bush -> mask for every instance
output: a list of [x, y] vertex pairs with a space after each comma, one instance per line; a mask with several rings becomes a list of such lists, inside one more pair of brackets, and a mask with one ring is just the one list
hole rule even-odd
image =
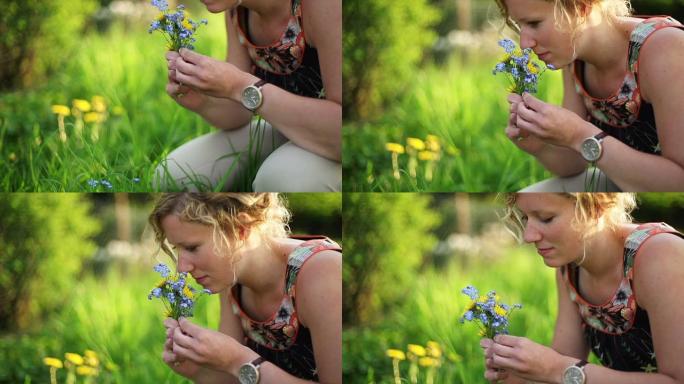
[[399, 301], [412, 286], [416, 272], [422, 262], [424, 256], [436, 245], [436, 239], [430, 232], [438, 223], [440, 217], [429, 209], [431, 197], [427, 195], [392, 193], [372, 194], [344, 193], [343, 198], [343, 231], [345, 250], [345, 260], [343, 266], [343, 318], [346, 325], [356, 325], [369, 322], [374, 318], [379, 318], [378, 314], [385, 308], [393, 305]]
[[0, 216], [2, 220], [0, 227], [0, 263], [3, 267], [0, 271], [0, 331], [24, 328], [45, 313], [60, 308], [69, 298], [69, 289], [80, 270], [84, 259], [94, 253], [95, 245], [88, 238], [97, 232], [99, 223], [89, 216], [90, 203], [81, 196], [73, 194], [5, 194], [0, 196]]
[[367, 119], [378, 115], [384, 102], [397, 96], [410, 81], [415, 66], [421, 59], [425, 49], [434, 43], [436, 35], [430, 28], [438, 21], [438, 14], [427, 0], [402, 1], [388, 0], [344, 0], [343, 5], [344, 22], [343, 45], [343, 93], [343, 106], [345, 117]]
[[77, 46], [87, 18], [96, 8], [96, 0], [5, 0], [0, 15], [0, 57], [2, 57], [0, 69], [0, 90], [10, 89], [22, 86], [36, 84], [56, 70], [69, 58], [71, 50]]

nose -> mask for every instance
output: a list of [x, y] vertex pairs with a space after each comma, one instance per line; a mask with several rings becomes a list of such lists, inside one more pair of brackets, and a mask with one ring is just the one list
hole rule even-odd
[[529, 221], [528, 221], [525, 227], [523, 235], [523, 240], [527, 243], [531, 243], [536, 242], [541, 240], [542, 238], [541, 232], [532, 225], [531, 225]]
[[178, 257], [177, 264], [177, 270], [179, 273], [182, 272], [191, 272], [194, 268], [190, 261], [189, 261], [187, 256], [185, 256], [185, 251], [182, 250], [178, 252], [177, 259]]
[[521, 31], [520, 32], [520, 45], [521, 49], [532, 48], [534, 48], [537, 44], [536, 39], [535, 39], [533, 34], [526, 27], [522, 27]]

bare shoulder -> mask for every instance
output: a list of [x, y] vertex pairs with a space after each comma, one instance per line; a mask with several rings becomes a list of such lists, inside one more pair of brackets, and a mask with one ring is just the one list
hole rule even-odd
[[310, 42], [313, 46], [318, 48], [320, 43], [322, 43], [320, 36], [330, 33], [331, 28], [336, 28], [338, 24], [341, 32], [342, 25], [342, 0], [302, 0], [302, 10], [304, 29]]
[[341, 309], [342, 289], [342, 257], [340, 252], [330, 250], [326, 250], [313, 255], [302, 267], [298, 275], [296, 283], [297, 300], [296, 305], [302, 323], [309, 327], [322, 318], [322, 314], [336, 312]]
[[[336, 277], [336, 273], [341, 272], [342, 260], [342, 256], [341, 252], [332, 250], [323, 250], [311, 256], [302, 267], [297, 277], [297, 287], [298, 291], [304, 287], [317, 284], [316, 280], [323, 280]], [[341, 274], [337, 277], [341, 280]]]
[[650, 101], [663, 91], [666, 92], [680, 84], [684, 84], [684, 31], [678, 28], [670, 27], [655, 31], [646, 41], [642, 47], [639, 56], [639, 68], [640, 84], [644, 91], [644, 96]]
[[678, 296], [684, 288], [684, 239], [674, 234], [662, 233], [649, 238], [641, 247], [635, 261], [634, 272], [634, 280], [635, 290], [639, 304], [647, 309], [667, 292], [675, 292]]

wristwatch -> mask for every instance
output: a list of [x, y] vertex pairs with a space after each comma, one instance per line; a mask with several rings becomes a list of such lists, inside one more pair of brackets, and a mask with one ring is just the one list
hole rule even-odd
[[592, 163], [598, 161], [601, 157], [603, 152], [602, 143], [603, 139], [608, 135], [604, 130], [596, 135], [587, 138], [582, 142], [580, 152], [583, 158], [587, 161]]
[[260, 377], [260, 365], [266, 360], [262, 357], [259, 357], [254, 360], [250, 362], [243, 364], [240, 368], [238, 374], [239, 384], [255, 384], [259, 383]]
[[241, 101], [244, 107], [253, 112], [254, 112], [262, 105], [263, 101], [263, 95], [261, 89], [267, 82], [262, 79], [252, 85], [247, 86], [242, 92], [241, 97]]
[[586, 375], [584, 371], [584, 367], [588, 362], [585, 360], [580, 360], [579, 362], [566, 368], [562, 376], [562, 384], [586, 384]]

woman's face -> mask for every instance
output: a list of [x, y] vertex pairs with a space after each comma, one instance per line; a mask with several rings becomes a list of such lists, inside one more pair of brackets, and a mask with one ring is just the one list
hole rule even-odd
[[560, 195], [547, 193], [518, 193], [516, 204], [523, 214], [525, 225], [523, 237], [525, 242], [534, 244], [538, 253], [543, 259], [547, 266], [556, 268], [570, 263], [581, 257], [582, 247], [582, 240], [580, 234], [573, 228], [572, 223], [574, 216], [575, 204], [574, 200]]
[[205, 288], [213, 292], [218, 292], [230, 287], [234, 283], [235, 277], [230, 256], [221, 256], [216, 254], [212, 227], [205, 225], [183, 221], [176, 215], [171, 214], [162, 219], [161, 226], [169, 242], [176, 251], [178, 262], [178, 272], [188, 272]]
[[237, 6], [241, 2], [238, 0], [200, 0], [205, 6], [209, 12], [214, 13], [220, 13], [233, 8]]
[[542, 61], [557, 68], [565, 67], [575, 59], [575, 52], [572, 45], [571, 33], [564, 20], [561, 22], [562, 31], [556, 30], [554, 14], [554, 2], [542, 0], [504, 0], [511, 19], [520, 27], [520, 45], [522, 49], [532, 48]]

